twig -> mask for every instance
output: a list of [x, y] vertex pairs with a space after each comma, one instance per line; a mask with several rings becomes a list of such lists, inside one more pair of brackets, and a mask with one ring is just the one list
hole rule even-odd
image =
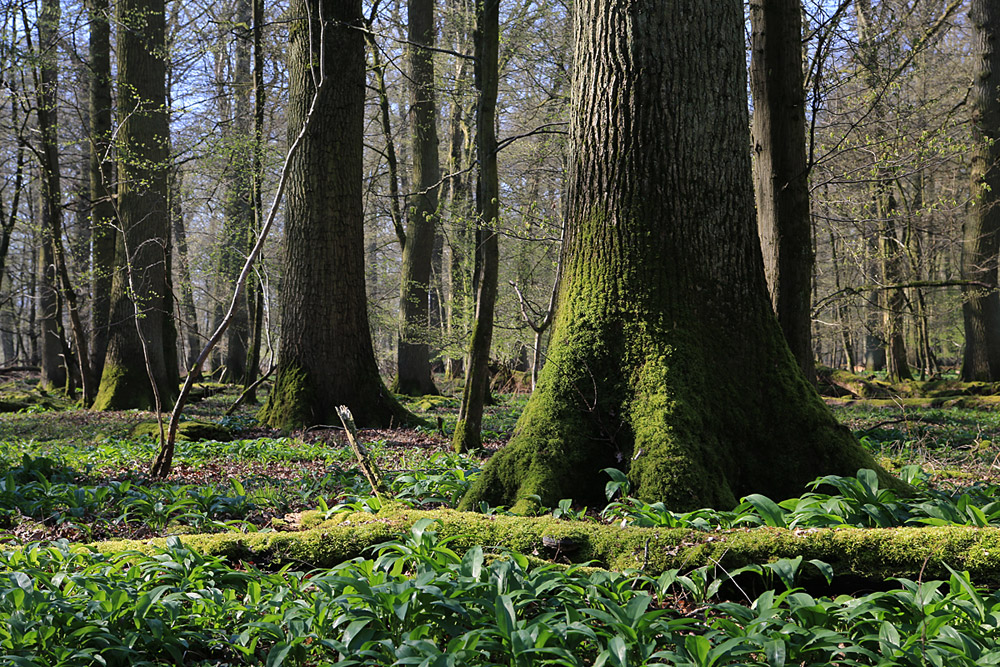
[[337, 413], [340, 418], [346, 432], [347, 438], [354, 452], [359, 464], [371, 487], [374, 494], [381, 500], [381, 494], [391, 495], [385, 486], [379, 469], [357, 437], [357, 430], [351, 413], [348, 407], [342, 405], [337, 407]]

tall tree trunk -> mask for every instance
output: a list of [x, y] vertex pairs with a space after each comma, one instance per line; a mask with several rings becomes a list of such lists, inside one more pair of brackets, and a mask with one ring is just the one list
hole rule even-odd
[[492, 458], [461, 504], [474, 509], [482, 501], [530, 511], [537, 502], [551, 506], [564, 497], [588, 504], [604, 502], [605, 467], [627, 468], [634, 494], [647, 501], [665, 501], [670, 508], [734, 507], [740, 497], [753, 491], [780, 498], [797, 494], [820, 473], [853, 474], [861, 467], [876, 468], [874, 461], [838, 423], [803, 376], [784, 339], [770, 304], [755, 227], [750, 158], [745, 146], [748, 127], [742, 5], [736, 0], [707, 3], [700, 0], [626, 5], [610, 0], [580, 0], [576, 5], [572, 141], [563, 280], [548, 360], [510, 443]]
[[[460, 341], [465, 343], [468, 330], [467, 325], [472, 308], [470, 258], [473, 249], [471, 229], [471, 196], [468, 180], [463, 172], [468, 162], [469, 132], [465, 108], [459, 91], [452, 101], [449, 121], [450, 133], [449, 179], [447, 196], [450, 234], [448, 245], [448, 273], [449, 295], [446, 313], [446, 329], [450, 348], [455, 349]], [[461, 376], [464, 371], [464, 358], [452, 352], [446, 362], [446, 376], [453, 378]], [[456, 79], [460, 81], [467, 79], [468, 61], [463, 58], [457, 67]]]
[[397, 373], [393, 386], [394, 391], [409, 395], [438, 394], [431, 375], [430, 355], [429, 292], [435, 232], [437, 226], [440, 171], [439, 163], [433, 51], [429, 48], [435, 45], [434, 0], [409, 0], [408, 11], [409, 44], [407, 49], [410, 71], [412, 126], [413, 180], [414, 195], [408, 208], [406, 236], [402, 257], [399, 332], [397, 351]]
[[[251, 0], [235, 0], [235, 59], [233, 71], [233, 121], [228, 143], [229, 170], [225, 203], [225, 214], [220, 251], [219, 278], [222, 289], [217, 296], [223, 305], [231, 301], [234, 286], [250, 248], [250, 235], [254, 224], [253, 185], [253, 125], [251, 100], [254, 92], [251, 67], [252, 33], [251, 29], [252, 13]], [[230, 382], [243, 381], [246, 370], [249, 328], [249, 315], [247, 301], [244, 297], [239, 302], [232, 321], [226, 333], [226, 347], [223, 359], [224, 371], [220, 379]], [[229, 123], [230, 118], [222, 118], [223, 122]]]
[[89, 194], [91, 209], [92, 242], [91, 325], [91, 373], [95, 381], [102, 376], [107, 349], [109, 325], [112, 281], [115, 269], [115, 206], [113, 200], [115, 185], [114, 163], [111, 154], [112, 110], [110, 21], [108, 0], [89, 0], [87, 5], [90, 22], [90, 91]]
[[1000, 250], [1000, 127], [1000, 48], [1000, 6], [993, 0], [972, 0], [969, 15], [975, 27], [976, 42], [972, 100], [973, 149], [970, 173], [973, 205], [963, 224], [962, 275], [964, 280], [978, 282], [979, 286], [963, 287], [963, 316], [966, 340], [961, 377], [967, 381], [1000, 381], [1000, 296], [997, 291], [998, 254]]
[[119, 0], [117, 7], [119, 101], [122, 120], [117, 132], [118, 182], [118, 222], [120, 227], [116, 239], [116, 271], [112, 286], [110, 337], [106, 360], [94, 409], [153, 408], [159, 402], [161, 408], [177, 394], [179, 380], [173, 339], [172, 300], [169, 289], [170, 247], [169, 210], [168, 206], [169, 128], [166, 107], [165, 32], [164, 0]]
[[313, 113], [321, 120], [306, 125], [305, 136], [290, 164], [285, 225], [284, 283], [280, 291], [282, 332], [276, 382], [259, 416], [262, 422], [281, 428], [320, 423], [335, 423], [337, 405], [348, 405], [359, 426], [400, 425], [414, 420], [386, 389], [379, 375], [371, 341], [364, 280], [364, 244], [362, 198], [362, 154], [365, 78], [364, 38], [361, 29], [361, 0], [298, 0], [293, 4], [291, 16], [308, 17], [291, 26], [289, 134], [296, 137], [306, 121], [314, 95]]
[[[253, 40], [253, 77], [254, 97], [252, 189], [253, 213], [253, 234], [255, 238], [260, 232], [263, 221], [262, 181], [263, 175], [262, 159], [263, 145], [265, 93], [264, 86], [264, 62], [262, 33], [264, 17], [263, 0], [252, 0]], [[247, 284], [247, 301], [249, 305], [250, 323], [250, 331], [246, 370], [243, 381], [247, 395], [244, 402], [256, 403], [255, 385], [260, 369], [265, 295], [263, 281], [255, 274]]]
[[58, 1], [47, 0], [42, 5], [38, 23], [38, 65], [36, 82], [38, 127], [41, 138], [41, 149], [38, 154], [40, 171], [40, 207], [41, 217], [39, 295], [41, 338], [41, 385], [48, 389], [61, 389], [67, 382], [66, 364], [69, 360], [63, 358], [64, 342], [61, 337], [61, 311], [57, 290], [58, 277], [55, 253], [55, 235], [61, 227], [62, 208], [57, 129], [57, 34], [60, 11]]
[[499, 189], [497, 165], [497, 145], [495, 129], [498, 86], [499, 16], [499, 0], [478, 0], [476, 6], [475, 53], [476, 70], [475, 77], [478, 100], [476, 117], [477, 157], [480, 166], [476, 199], [478, 234], [481, 242], [477, 250], [480, 259], [481, 272], [477, 290], [476, 307], [468, 358], [468, 369], [458, 421], [453, 438], [453, 447], [458, 453], [481, 447], [481, 430], [484, 405], [489, 393], [489, 360], [498, 287], [499, 252], [497, 228], [499, 221]]
[[758, 228], [771, 300], [786, 339], [806, 378], [815, 379], [811, 335], [810, 291], [813, 263], [806, 151], [800, 0], [760, 0], [750, 4], [752, 31], [752, 51], [750, 78], [754, 104], [753, 124], [754, 168]]

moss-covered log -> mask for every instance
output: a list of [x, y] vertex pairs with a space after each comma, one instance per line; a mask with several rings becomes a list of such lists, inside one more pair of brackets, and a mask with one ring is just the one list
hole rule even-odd
[[[276, 565], [291, 562], [302, 568], [327, 568], [354, 557], [371, 555], [372, 546], [404, 536], [418, 519], [426, 517], [442, 520], [435, 529], [441, 537], [456, 537], [448, 546], [460, 552], [477, 545], [493, 551], [509, 550], [544, 559], [584, 563], [611, 570], [641, 569], [651, 575], [675, 568], [691, 569], [705, 565], [719, 566], [719, 576], [744, 565], [766, 563], [782, 558], [818, 559], [831, 564], [837, 577], [859, 586], [879, 586], [889, 577], [933, 579], [948, 576], [945, 564], [958, 570], [968, 570], [976, 584], [1000, 587], [1000, 528], [944, 527], [881, 529], [796, 529], [758, 528], [711, 532], [693, 530], [623, 527], [539, 517], [486, 516], [447, 510], [434, 511], [390, 510], [376, 515], [355, 513], [324, 522], [314, 520], [311, 528], [299, 531], [244, 534], [183, 535], [184, 544], [201, 552], [226, 556], [232, 561], [245, 560]], [[132, 550], [149, 553], [166, 542], [161, 540], [99, 542], [91, 546], [106, 554]], [[572, 544], [572, 548], [546, 546], [544, 537], [554, 538], [549, 543]]]
[[772, 497], [797, 496], [808, 482], [823, 474], [851, 475], [861, 467], [878, 467], [825, 407], [789, 352], [768, 300], [755, 222], [749, 159], [745, 146], [747, 111], [742, 13], [739, 3], [649, 3], [635, 16], [604, 0], [588, 0], [577, 5], [575, 81], [574, 163], [570, 174], [562, 292], [547, 363], [510, 444], [490, 461], [461, 507], [476, 508], [481, 500], [529, 511], [536, 495], [548, 507], [567, 497], [589, 505], [604, 502], [605, 466], [627, 469], [637, 496], [666, 502], [673, 508], [733, 507], [740, 496], [756, 491]]

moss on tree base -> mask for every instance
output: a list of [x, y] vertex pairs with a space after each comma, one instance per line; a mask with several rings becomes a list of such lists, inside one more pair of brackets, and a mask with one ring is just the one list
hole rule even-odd
[[[357, 556], [371, 556], [371, 547], [405, 535], [417, 520], [425, 517], [442, 520], [436, 529], [441, 538], [454, 537], [448, 546], [460, 553], [476, 545], [488, 550], [509, 550], [544, 559], [589, 564], [611, 570], [639, 569], [653, 575], [674, 568], [689, 570], [703, 565], [718, 566], [719, 576], [738, 567], [800, 556], [830, 563], [837, 577], [850, 582], [851, 586], [879, 587], [890, 576], [914, 579], [948, 578], [946, 564], [958, 570], [968, 570], [976, 585], [1000, 586], [1000, 528], [941, 527], [881, 529], [799, 529], [758, 528], [708, 532], [685, 529], [638, 528], [565, 521], [548, 516], [535, 518], [481, 515], [448, 510], [428, 511], [389, 509], [377, 515], [358, 513], [341, 516], [301, 531], [242, 534], [187, 535], [182, 538], [186, 545], [203, 553], [226, 556], [232, 561], [246, 560], [277, 565], [292, 562], [298, 569], [327, 568]], [[154, 540], [101, 542], [91, 545], [103, 553], [118, 553], [130, 550], [151, 553], [166, 542], [163, 538]], [[573, 550], [561, 549], [558, 544], [573, 543]]]
[[[96, 411], [133, 409], [148, 410], [156, 410], [156, 401], [150, 380], [143, 365], [125, 367], [107, 362], [104, 367], [97, 396], [91, 408]], [[161, 409], [168, 409], [179, 393], [177, 386], [163, 383], [159, 387]]]
[[272, 427], [289, 431], [295, 428], [321, 423], [340, 424], [336, 411], [338, 405], [345, 404], [350, 408], [356, 424], [361, 427], [378, 427], [427, 425], [424, 421], [406, 410], [385, 387], [380, 378], [360, 378], [356, 386], [342, 396], [332, 396], [325, 385], [322, 389], [318, 386], [324, 378], [314, 378], [301, 366], [288, 365], [279, 368], [274, 385], [264, 405], [257, 415], [259, 421]]

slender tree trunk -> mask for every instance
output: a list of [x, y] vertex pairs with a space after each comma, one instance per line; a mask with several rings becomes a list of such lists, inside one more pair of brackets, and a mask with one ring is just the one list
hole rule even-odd
[[480, 167], [476, 197], [478, 233], [481, 243], [477, 250], [481, 259], [481, 273], [477, 290], [476, 307], [468, 358], [468, 369], [458, 421], [453, 439], [453, 448], [460, 453], [481, 447], [481, 430], [484, 405], [489, 393], [489, 357], [491, 346], [498, 284], [499, 254], [497, 227], [499, 220], [499, 187], [497, 167], [497, 146], [495, 130], [498, 83], [499, 17], [499, 0], [478, 0], [476, 7], [475, 49], [476, 53], [476, 84], [478, 99], [476, 120], [477, 154]]
[[430, 357], [429, 292], [435, 232], [437, 226], [440, 171], [439, 164], [433, 52], [428, 48], [435, 45], [434, 0], [408, 0], [408, 55], [410, 75], [412, 124], [413, 186], [415, 193], [408, 207], [406, 238], [402, 254], [399, 331], [397, 350], [397, 374], [392, 387], [395, 392], [411, 395], [438, 394], [431, 375]]
[[[231, 302], [234, 284], [239, 275], [250, 247], [250, 236], [253, 225], [253, 127], [251, 99], [254, 91], [251, 66], [252, 34], [251, 28], [252, 14], [251, 0], [237, 0], [235, 4], [235, 59], [233, 71], [232, 129], [228, 137], [229, 170], [225, 203], [225, 214], [220, 251], [219, 276], [221, 290], [218, 296], [222, 305]], [[243, 381], [246, 371], [249, 329], [249, 314], [246, 298], [240, 300], [232, 322], [226, 332], [226, 345], [223, 359], [224, 371], [220, 379], [229, 382]], [[221, 119], [228, 125], [229, 117]]]
[[316, 96], [313, 114], [322, 120], [308, 124], [300, 148], [293, 157], [289, 170], [285, 232], [284, 282], [280, 291], [282, 332], [276, 383], [259, 415], [262, 422], [281, 428], [320, 423], [335, 423], [337, 405], [348, 405], [360, 427], [398, 425], [415, 420], [389, 393], [377, 372], [368, 319], [365, 286], [362, 196], [362, 154], [365, 78], [364, 38], [361, 29], [361, 0], [296, 0], [290, 15], [304, 18], [291, 27], [289, 134], [296, 137], [306, 120], [312, 98]]
[[64, 345], [61, 336], [61, 311], [57, 291], [58, 276], [55, 253], [55, 235], [61, 227], [62, 208], [57, 129], [57, 68], [56, 63], [57, 34], [60, 11], [58, 1], [48, 0], [42, 4], [38, 24], [38, 64], [36, 80], [38, 130], [41, 136], [41, 149], [39, 153], [40, 181], [40, 205], [41, 217], [39, 295], [41, 335], [41, 385], [48, 389], [62, 389], [67, 380], [65, 364], [68, 360], [63, 358]]
[[663, 501], [674, 509], [712, 506], [732, 508], [745, 493], [758, 492], [776, 499], [796, 495], [819, 474], [853, 474], [861, 467], [876, 468], [874, 461], [838, 423], [803, 376], [784, 339], [769, 301], [755, 224], [750, 158], [746, 145], [748, 127], [742, 5], [736, 0], [707, 3], [701, 0], [623, 5], [613, 0], [581, 0], [576, 3], [572, 141], [563, 280], [548, 360], [510, 443], [491, 458], [461, 505], [473, 509], [482, 501], [528, 510], [569, 498], [587, 505], [604, 502], [605, 467], [627, 468], [633, 491], [645, 501]]
[[[265, 92], [264, 85], [264, 62], [262, 33], [264, 18], [263, 0], [253, 0], [253, 58], [254, 116], [253, 141], [253, 233], [256, 237], [260, 232], [263, 221], [262, 181], [263, 175], [262, 157], [263, 147]], [[247, 395], [244, 401], [250, 403], [256, 403], [256, 383], [260, 370], [264, 307], [264, 285], [259, 276], [253, 275], [247, 286], [247, 297], [250, 313], [250, 336], [246, 370], [243, 382]]]
[[[448, 242], [447, 268], [448, 298], [445, 315], [446, 319], [447, 353], [445, 373], [448, 378], [459, 378], [464, 372], [464, 355], [455, 354], [455, 349], [467, 349], [468, 324], [473, 309], [471, 283], [471, 269], [473, 210], [469, 180], [464, 172], [470, 162], [471, 144], [465, 89], [460, 87], [452, 93], [448, 123], [449, 133], [449, 148], [448, 171], [450, 176], [447, 182]], [[450, 46], [456, 53], [463, 53], [468, 49], [467, 4], [464, 0], [448, 0], [447, 12], [456, 19], [453, 29], [449, 31]], [[459, 58], [455, 66], [454, 77], [457, 82], [468, 81], [470, 62], [468, 58]]]
[[759, 0], [750, 4], [752, 28], [751, 89], [753, 96], [754, 179], [756, 192], [758, 228], [771, 300], [786, 339], [805, 376], [811, 379], [815, 376], [811, 335], [810, 291], [813, 263], [806, 150], [800, 0]]
[[180, 282], [178, 288], [180, 303], [179, 311], [181, 316], [180, 329], [183, 333], [186, 351], [184, 366], [188, 371], [194, 366], [202, 346], [202, 342], [198, 326], [198, 317], [193, 294], [193, 285], [188, 256], [188, 244], [184, 219], [182, 201], [183, 171], [175, 164], [171, 169], [168, 186], [169, 190], [171, 227], [176, 246], [178, 275]]
[[116, 262], [119, 268], [114, 275], [111, 305], [111, 330], [106, 360], [94, 409], [154, 408], [159, 400], [161, 408], [178, 392], [178, 375], [173, 336], [172, 301], [169, 289], [170, 239], [168, 199], [169, 129], [166, 107], [165, 21], [164, 0], [119, 0], [117, 7], [119, 101], [121, 122], [117, 132], [118, 180], [118, 232], [116, 236]]
[[1000, 298], [997, 291], [998, 254], [1000, 250], [1000, 120], [1000, 99], [997, 92], [1000, 87], [1000, 6], [992, 0], [972, 0], [969, 15], [975, 27], [976, 42], [972, 94], [972, 115], [973, 149], [971, 167], [972, 208], [963, 225], [962, 274], [964, 280], [975, 281], [988, 287], [968, 287], [963, 289], [963, 316], [966, 340], [961, 377], [967, 381], [1000, 381]]
[[92, 244], [91, 323], [91, 372], [95, 381], [101, 377], [107, 351], [112, 281], [115, 269], [115, 214], [113, 196], [115, 189], [114, 163], [111, 155], [112, 109], [110, 21], [108, 0], [89, 0], [87, 7], [90, 21], [90, 93], [89, 194], [91, 209]]

